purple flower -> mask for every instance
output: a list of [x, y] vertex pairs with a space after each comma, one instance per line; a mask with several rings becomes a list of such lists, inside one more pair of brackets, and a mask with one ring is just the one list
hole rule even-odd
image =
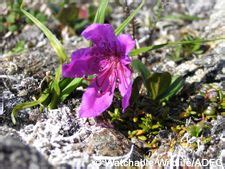
[[79, 111], [80, 117], [94, 117], [99, 115], [107, 109], [111, 105], [115, 88], [118, 88], [123, 98], [122, 103], [123, 111], [128, 107], [132, 89], [131, 70], [129, 66], [131, 62], [130, 58], [128, 57], [128, 53], [135, 47], [135, 43], [129, 35], [121, 34], [117, 38], [112, 27], [110, 24], [92, 24], [85, 29], [82, 34], [85, 38], [92, 41], [92, 47], [80, 49], [72, 53], [72, 59], [70, 63], [63, 65], [63, 76], [71, 78], [82, 77], [86, 77], [89, 75], [96, 75], [87, 89], [82, 98], [82, 102]]

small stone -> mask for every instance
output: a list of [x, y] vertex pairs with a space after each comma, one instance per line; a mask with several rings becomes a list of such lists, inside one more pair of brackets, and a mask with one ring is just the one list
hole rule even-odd
[[[87, 145], [86, 152], [88, 152], [90, 154], [95, 154], [99, 156], [122, 156], [126, 154], [130, 151], [132, 143], [131, 145], [131, 143], [127, 138], [117, 131], [113, 129], [105, 128], [103, 128], [96, 132], [91, 134], [91, 137], [90, 135], [87, 141], [86, 139]], [[137, 151], [133, 151], [134, 155], [140, 159], [142, 157], [141, 156]]]

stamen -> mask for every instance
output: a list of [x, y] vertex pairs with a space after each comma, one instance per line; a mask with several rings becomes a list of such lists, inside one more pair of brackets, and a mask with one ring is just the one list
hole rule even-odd
[[101, 94], [103, 93], [102, 89], [98, 89], [98, 93]]

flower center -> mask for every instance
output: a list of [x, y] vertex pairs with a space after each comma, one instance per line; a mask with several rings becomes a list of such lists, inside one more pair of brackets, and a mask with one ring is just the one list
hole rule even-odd
[[99, 70], [99, 73], [96, 78], [96, 84], [98, 88], [98, 93], [101, 95], [105, 94], [107, 92], [113, 92], [115, 87], [119, 81], [117, 74], [117, 66], [120, 60], [114, 57], [108, 57], [107, 60], [102, 61], [101, 66]]

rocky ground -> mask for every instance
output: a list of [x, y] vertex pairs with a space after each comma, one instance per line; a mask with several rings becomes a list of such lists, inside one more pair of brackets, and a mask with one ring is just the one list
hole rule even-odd
[[[0, 73], [0, 168], [8, 169], [27, 168], [63, 168], [96, 167], [94, 161], [101, 159], [114, 159], [112, 158], [139, 160], [144, 158], [144, 152], [142, 148], [135, 140], [129, 139], [111, 126], [106, 124], [99, 123], [97, 119], [79, 119], [76, 114], [80, 101], [82, 89], [79, 91], [64, 104], [61, 104], [57, 110], [45, 110], [41, 113], [38, 108], [22, 110], [19, 114], [16, 127], [12, 124], [10, 114], [13, 107], [17, 104], [22, 102], [31, 100], [34, 95], [39, 92], [40, 83], [45, 76], [47, 72], [52, 71], [57, 67], [57, 59], [47, 40], [36, 26], [28, 25], [23, 28], [20, 34], [14, 35], [7, 34], [0, 38], [0, 65], [1, 63]], [[166, 49], [160, 52], [152, 52], [148, 53], [149, 57], [143, 56], [141, 58], [142, 62], [149, 66], [150, 70], [159, 72], [164, 71], [168, 71], [173, 74], [186, 76], [186, 86], [194, 86], [194, 92], [190, 93], [190, 97], [195, 97], [198, 90], [204, 90], [204, 85], [211, 85], [212, 84], [225, 91], [225, 41], [210, 42], [210, 49], [200, 57], [195, 56], [180, 63], [168, 59], [167, 55], [169, 51]], [[198, 36], [209, 39], [225, 35], [225, 0], [209, 0], [189, 1], [176, 0], [172, 1], [168, 1], [164, 7], [165, 12], [178, 11], [185, 11], [192, 15], [200, 17], [205, 17], [206, 19], [183, 24], [177, 26], [173, 21], [167, 21], [159, 22], [154, 33], [159, 37], [153, 43], [161, 43], [168, 39], [173, 40], [177, 38], [175, 35], [179, 36], [178, 30], [191, 31], [193, 30], [197, 32]], [[223, 115], [218, 115], [215, 119], [209, 122], [211, 139], [210, 144], [206, 145], [202, 142], [200, 138], [192, 137], [187, 132], [171, 150], [172, 141], [178, 138], [170, 131], [162, 130], [156, 137], [160, 139], [161, 144], [154, 153], [147, 156], [154, 161], [158, 156], [175, 161], [180, 158], [186, 158], [191, 159], [199, 157], [214, 158], [223, 157], [225, 120]], [[147, 30], [148, 26], [144, 20], [152, 4], [147, 2], [147, 6], [143, 8], [137, 18], [140, 27], [137, 31], [137, 36], [140, 46], [147, 44], [145, 37], [152, 36]], [[80, 37], [73, 36], [64, 39], [64, 45], [67, 53], [69, 54], [74, 50], [86, 45]], [[10, 55], [6, 54], [19, 40], [24, 40], [26, 45], [26, 50], [19, 54]], [[124, 17], [123, 8], [117, 7], [112, 15], [113, 24], [118, 25], [121, 17]], [[188, 145], [194, 142], [198, 145], [194, 152]], [[194, 123], [190, 120], [186, 120], [186, 125]]]

